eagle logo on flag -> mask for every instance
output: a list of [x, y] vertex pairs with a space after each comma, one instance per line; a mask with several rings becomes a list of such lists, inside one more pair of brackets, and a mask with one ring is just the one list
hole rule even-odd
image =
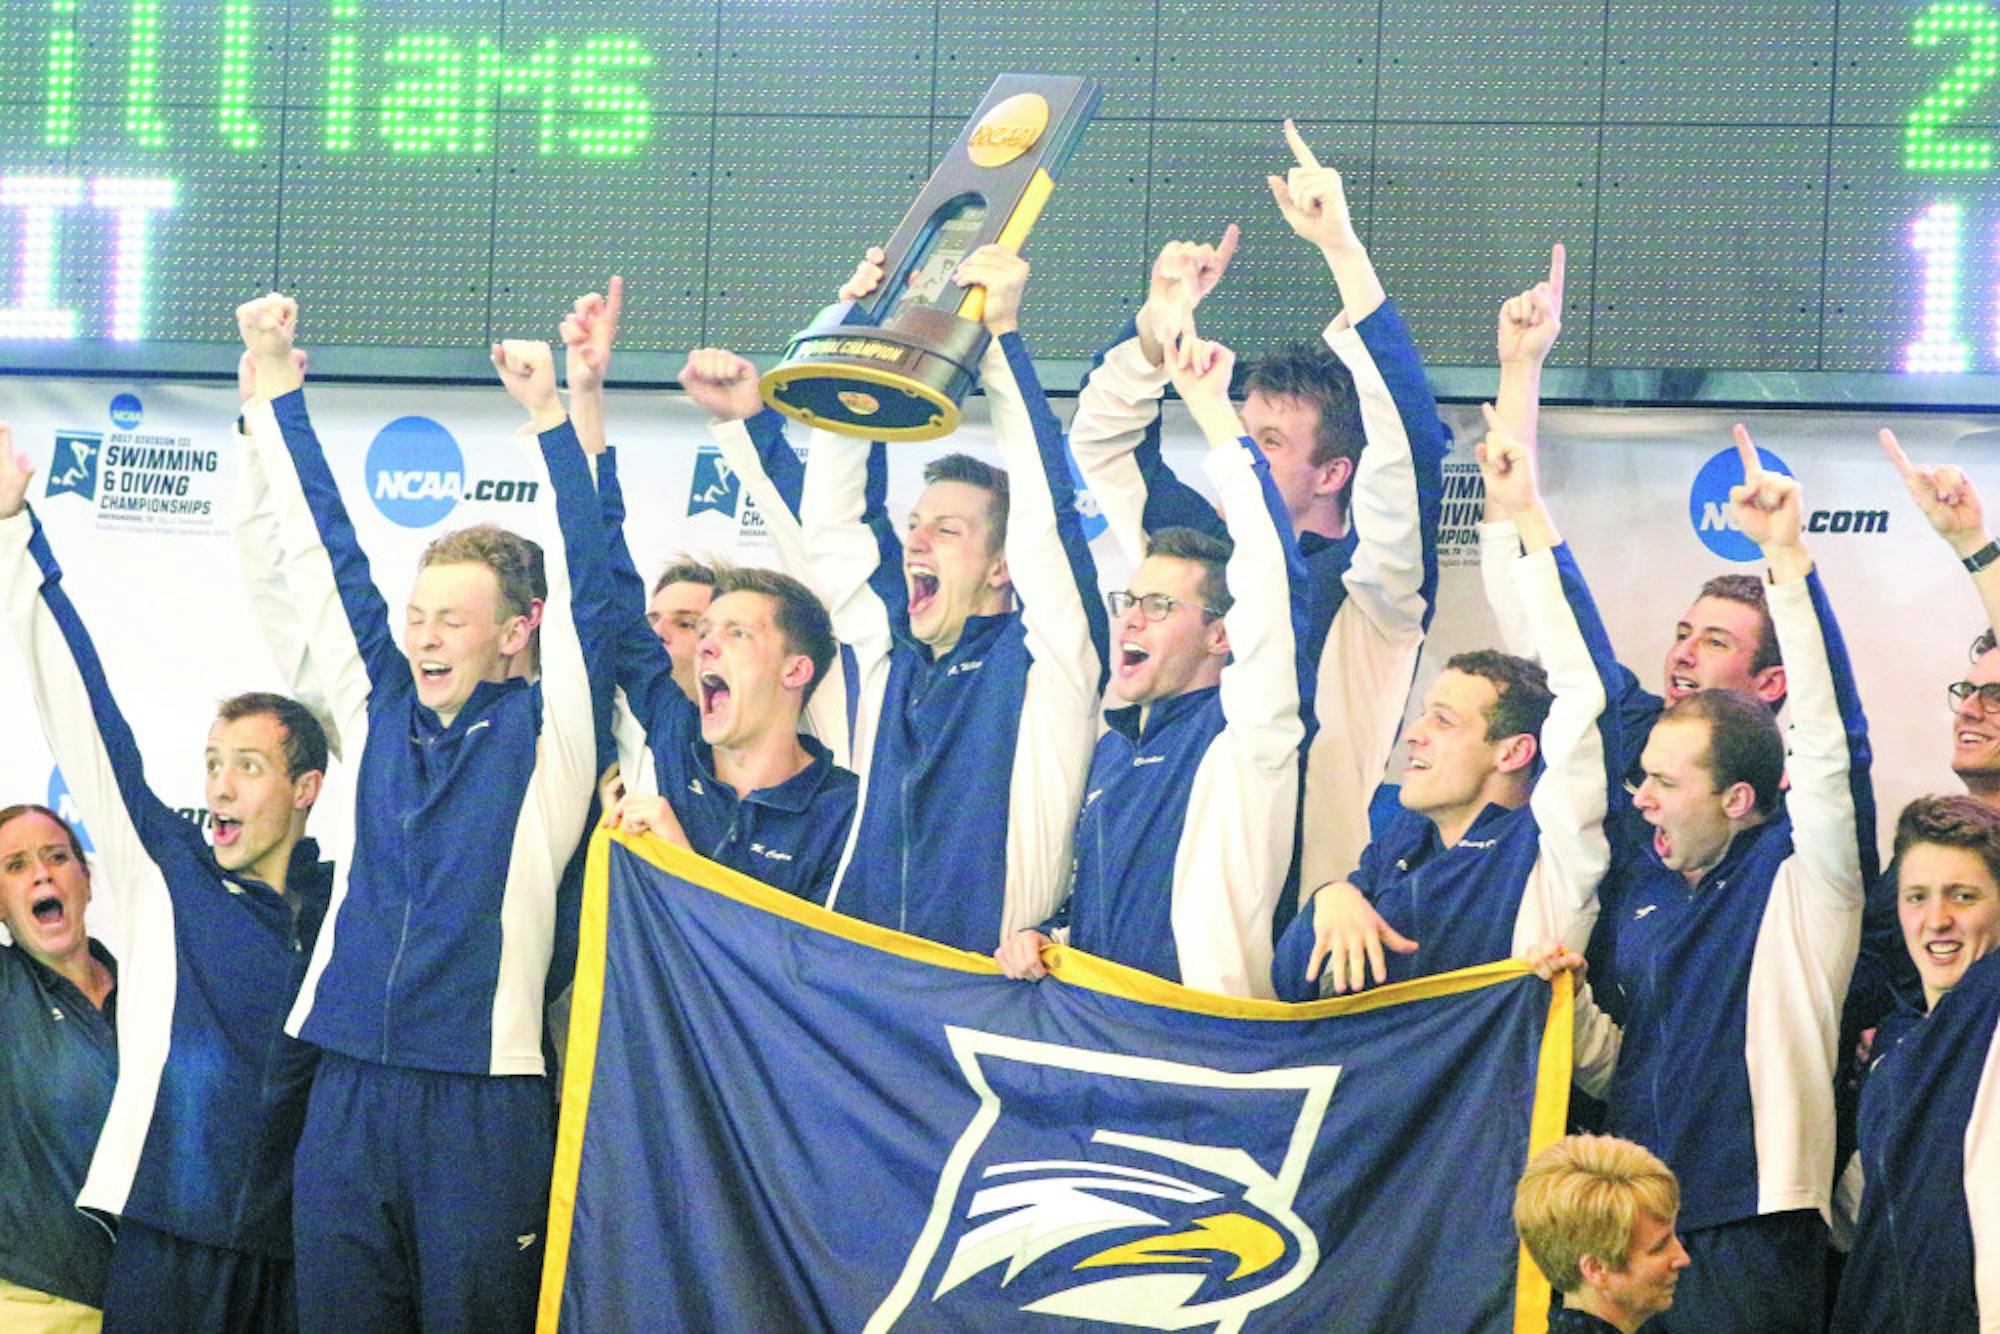
[[1153, 1329], [1237, 1330], [1247, 1316], [1298, 1289], [1319, 1262], [1318, 1239], [1291, 1207], [1341, 1067], [1321, 1066], [1240, 1073], [947, 1027], [949, 1045], [979, 1104], [945, 1164], [926, 1224], [895, 1286], [866, 1327], [887, 1331], [906, 1317], [911, 1325], [949, 1325], [999, 1302], [1024, 1313]]

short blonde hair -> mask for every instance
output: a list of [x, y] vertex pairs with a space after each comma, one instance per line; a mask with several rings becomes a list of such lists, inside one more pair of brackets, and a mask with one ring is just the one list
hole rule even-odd
[[1549, 1145], [1531, 1157], [1515, 1191], [1514, 1220], [1519, 1237], [1538, 1267], [1558, 1292], [1573, 1293], [1583, 1284], [1579, 1262], [1588, 1255], [1612, 1270], [1623, 1270], [1640, 1211], [1670, 1223], [1679, 1212], [1680, 1194], [1676, 1177], [1658, 1157], [1636, 1143], [1610, 1136], [1575, 1135]]
[[492, 524], [480, 524], [444, 533], [430, 542], [418, 560], [419, 571], [434, 565], [462, 563], [486, 565], [494, 574], [500, 589], [500, 619], [532, 614], [532, 602], [548, 597], [542, 548], [534, 541]]

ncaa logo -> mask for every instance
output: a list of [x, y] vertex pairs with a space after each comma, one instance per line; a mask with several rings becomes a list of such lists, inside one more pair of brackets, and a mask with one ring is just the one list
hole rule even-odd
[[385, 425], [370, 444], [365, 461], [367, 491], [379, 511], [392, 522], [405, 527], [424, 528], [448, 517], [464, 493], [464, 460], [459, 444], [441, 424], [422, 416], [404, 416]]
[[128, 392], [116, 395], [110, 402], [108, 411], [111, 421], [122, 430], [131, 430], [139, 426], [143, 413], [143, 407], [140, 399], [135, 395]]
[[86, 853], [94, 853], [95, 849], [81, 818], [81, 814], [58, 768], [52, 768], [48, 780], [45, 803], [48, 809], [55, 811], [73, 830]]
[[[1744, 477], [1740, 457], [1733, 445], [1718, 452], [1705, 462], [1694, 479], [1689, 498], [1690, 517], [1698, 537], [1716, 555], [1734, 562], [1754, 562], [1763, 558], [1759, 547], [1735, 526], [1730, 514], [1729, 495], [1732, 487], [1742, 484]], [[1791, 477], [1789, 467], [1771, 451], [1759, 448], [1758, 454], [1762, 467], [1768, 472]]]

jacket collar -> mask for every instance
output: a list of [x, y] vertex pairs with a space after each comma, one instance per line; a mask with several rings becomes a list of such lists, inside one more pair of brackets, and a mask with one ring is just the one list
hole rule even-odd
[[1183, 719], [1201, 711], [1219, 694], [1219, 685], [1187, 691], [1155, 702], [1145, 714], [1143, 731], [1141, 725], [1142, 705], [1129, 705], [1106, 711], [1105, 718], [1107, 725], [1136, 744], [1154, 738]]
[[[835, 768], [830, 750], [815, 738], [801, 732], [797, 740], [810, 757], [810, 762], [796, 774], [775, 786], [753, 790], [740, 800], [792, 813], [805, 812]], [[715, 776], [712, 746], [697, 738], [691, 744], [693, 758], [703, 778], [722, 791], [731, 790]]]

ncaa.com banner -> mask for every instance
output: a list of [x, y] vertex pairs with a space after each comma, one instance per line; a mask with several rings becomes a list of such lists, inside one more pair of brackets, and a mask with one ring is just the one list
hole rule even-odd
[[[197, 823], [204, 819], [201, 754], [214, 701], [233, 692], [281, 687], [248, 609], [231, 537], [237, 481], [236, 396], [232, 386], [0, 378], [0, 415], [38, 471], [30, 493], [148, 761], [148, 777], [162, 797]], [[1877, 746], [1876, 786], [1885, 832], [1903, 801], [1925, 791], [1953, 790], [1943, 686], [1963, 675], [1966, 645], [1983, 622], [1968, 580], [1907, 499], [1874, 442], [1875, 418], [1866, 415], [1766, 413], [1746, 417], [1770, 468], [1797, 474], [1805, 488], [1810, 543], [1852, 647]], [[1727, 432], [1733, 416], [1701, 410], [1556, 410], [1544, 414], [1543, 484], [1598, 599], [1620, 657], [1654, 690], [1676, 618], [1709, 575], [1758, 569], [1754, 547], [1726, 524], [1726, 491], [1741, 476]], [[404, 601], [421, 548], [438, 533], [474, 522], [527, 525], [536, 485], [519, 473], [513, 441], [520, 410], [498, 389], [316, 385], [307, 389], [332, 467], [389, 605]], [[626, 536], [645, 575], [683, 551], [753, 563], [770, 559], [765, 522], [708, 439], [704, 416], [675, 394], [613, 392], [610, 421], [630, 509]], [[1446, 467], [1440, 604], [1417, 693], [1451, 653], [1495, 642], [1476, 571], [1481, 489], [1471, 454], [1477, 409], [1446, 408], [1458, 442]], [[0, 654], [0, 804], [32, 799], [66, 810], [67, 792], [49, 760], [12, 652]], [[1933, 416], [1894, 422], [1914, 459], [1965, 463], [1992, 503], [2000, 506], [2000, 464], [1984, 467], [2000, 418]], [[891, 447], [890, 504], [896, 522], [921, 489], [921, 467], [937, 446]], [[1198, 488], [1203, 442], [1176, 407], [1169, 414], [1165, 444], [1169, 463]], [[1082, 502], [1105, 587], [1123, 587], [1129, 569], [1086, 496]], [[345, 843], [338, 771], [312, 827], [332, 848]], [[997, 461], [979, 402], [951, 445]]]

